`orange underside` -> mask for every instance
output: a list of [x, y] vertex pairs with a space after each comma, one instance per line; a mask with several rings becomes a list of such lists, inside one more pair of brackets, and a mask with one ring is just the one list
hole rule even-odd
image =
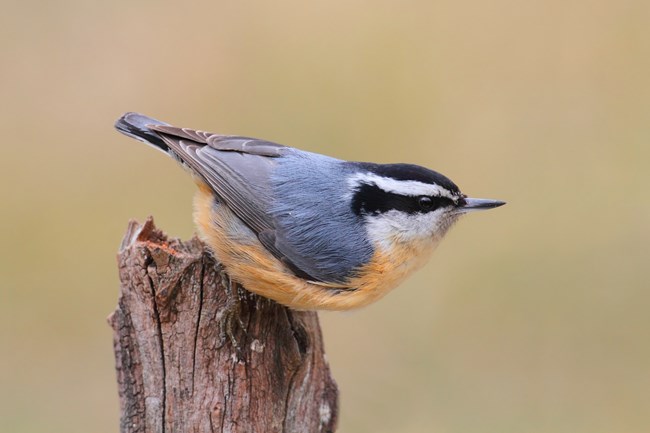
[[195, 209], [194, 218], [202, 238], [210, 247], [218, 260], [223, 264], [230, 277], [250, 291], [278, 302], [292, 308], [302, 310], [346, 310], [360, 307], [378, 300], [422, 264], [432, 249], [432, 245], [401, 247], [393, 247], [389, 259], [387, 254], [378, 250], [369, 262], [360, 269], [357, 276], [352, 278], [346, 285], [310, 282], [296, 276], [284, 265], [264, 248], [253, 233], [225, 206], [215, 205], [213, 192], [207, 185], [197, 182], [200, 186], [195, 198]]

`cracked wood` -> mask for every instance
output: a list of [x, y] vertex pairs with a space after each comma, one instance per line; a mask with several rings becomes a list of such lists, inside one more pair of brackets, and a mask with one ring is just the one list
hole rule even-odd
[[220, 337], [220, 324], [227, 302], [227, 289], [221, 285], [219, 264], [211, 257], [204, 244], [196, 238], [185, 242], [169, 238], [155, 227], [151, 218], [143, 224], [130, 222], [118, 255], [120, 287], [118, 306], [108, 319], [114, 333], [114, 346], [121, 413], [120, 432], [218, 432], [275, 433], [334, 432], [337, 419], [338, 393], [324, 354], [322, 337], [316, 313], [294, 311], [243, 290], [240, 291], [242, 329], [235, 327], [239, 350], [233, 348], [231, 342]]

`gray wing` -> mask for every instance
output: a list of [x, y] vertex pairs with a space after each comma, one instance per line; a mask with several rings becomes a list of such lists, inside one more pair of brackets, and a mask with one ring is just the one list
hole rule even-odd
[[235, 214], [256, 233], [261, 243], [277, 258], [284, 263], [298, 276], [315, 281], [327, 281], [316, 266], [309, 266], [292, 245], [276, 240], [284, 238], [278, 231], [277, 222], [270, 212], [272, 196], [271, 173], [277, 158], [294, 149], [266, 141], [245, 137], [221, 135], [165, 125], [147, 125], [151, 130], [156, 131], [177, 158], [205, 181]]
[[269, 179], [274, 157], [280, 156], [287, 147], [264, 141], [245, 137], [227, 136], [163, 125], [149, 126], [157, 132], [178, 158], [205, 181], [225, 202], [233, 212], [257, 233], [273, 229], [273, 223], [269, 220], [266, 212], [271, 195]]

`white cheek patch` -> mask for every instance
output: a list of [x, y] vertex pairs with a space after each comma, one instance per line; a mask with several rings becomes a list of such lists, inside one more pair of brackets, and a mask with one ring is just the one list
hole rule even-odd
[[459, 198], [446, 189], [438, 185], [429, 184], [412, 180], [397, 180], [380, 176], [370, 173], [359, 173], [349, 178], [350, 190], [355, 190], [362, 184], [373, 184], [385, 191], [396, 194], [410, 196], [429, 196], [446, 197], [455, 201]]
[[412, 242], [427, 240], [434, 242], [438, 241], [446, 232], [456, 219], [455, 215], [449, 212], [447, 208], [441, 208], [432, 212], [424, 213], [416, 213], [410, 214], [394, 210], [389, 211], [381, 214], [366, 216], [366, 228], [368, 236], [373, 243], [381, 245], [386, 248], [390, 247], [393, 243]]

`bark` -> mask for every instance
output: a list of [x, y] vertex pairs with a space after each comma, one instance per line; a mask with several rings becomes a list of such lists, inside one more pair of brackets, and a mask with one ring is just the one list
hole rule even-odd
[[236, 297], [222, 284], [222, 270], [201, 241], [195, 238], [189, 241], [170, 240], [155, 227], [151, 218], [143, 224], [130, 223], [118, 255], [120, 286], [118, 306], [108, 319], [114, 333], [114, 346], [121, 412], [120, 432], [261, 432], [334, 432], [337, 423], [338, 392], [326, 360], [318, 318], [315, 312], [297, 312], [241, 289], [236, 295], [239, 299], [241, 324], [235, 318], [233, 331], [238, 349], [228, 337], [224, 338], [222, 325]]

